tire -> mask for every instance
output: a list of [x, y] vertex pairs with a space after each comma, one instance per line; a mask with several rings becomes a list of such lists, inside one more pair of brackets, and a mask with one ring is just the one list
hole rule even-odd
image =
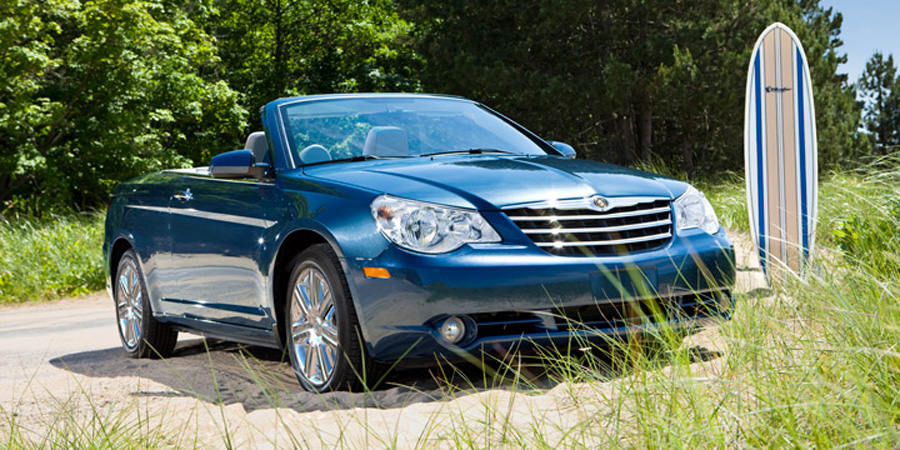
[[318, 393], [339, 390], [359, 391], [374, 384], [377, 379], [377, 366], [365, 353], [358, 320], [346, 280], [335, 252], [326, 244], [316, 244], [298, 255], [290, 262], [291, 274], [286, 296], [286, 342], [291, 363], [298, 380], [306, 390]]
[[178, 332], [167, 325], [158, 321], [153, 317], [152, 309], [141, 269], [136, 255], [133, 250], [127, 250], [119, 262], [115, 276], [114, 296], [119, 334], [123, 347], [128, 355], [133, 358], [151, 358], [171, 356], [176, 345]]

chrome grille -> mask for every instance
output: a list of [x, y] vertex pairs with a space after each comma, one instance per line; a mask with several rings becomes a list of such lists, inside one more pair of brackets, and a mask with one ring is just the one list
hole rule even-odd
[[672, 221], [670, 200], [658, 198], [610, 198], [608, 209], [601, 211], [591, 206], [591, 199], [580, 199], [508, 208], [503, 211], [537, 246], [552, 254], [567, 256], [604, 256], [629, 254], [659, 248], [672, 237]]

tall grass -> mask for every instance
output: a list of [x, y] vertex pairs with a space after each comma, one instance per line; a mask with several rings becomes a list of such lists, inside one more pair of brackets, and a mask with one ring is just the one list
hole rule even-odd
[[64, 216], [56, 216], [40, 220], [16, 219], [8, 221], [0, 220], [0, 303], [9, 303], [56, 298], [64, 296], [81, 295], [101, 289], [105, 286], [103, 273], [101, 251], [103, 236], [103, 214], [75, 215]]
[[[445, 387], [447, 401], [428, 409], [428, 418], [416, 422], [397, 414], [396, 423], [383, 426], [379, 413], [366, 409], [345, 413], [339, 436], [331, 436], [309, 428], [315, 422], [295, 420], [281, 412], [273, 425], [292, 445], [334, 447], [404, 447], [410, 444], [425, 448], [717, 448], [898, 447], [900, 436], [900, 275], [890, 263], [900, 252], [898, 222], [892, 202], [900, 196], [900, 168], [874, 169], [868, 174], [831, 174], [821, 183], [816, 267], [805, 281], [790, 279], [770, 287], [768, 296], [739, 292], [735, 315], [714, 334], [720, 354], [688, 338], [685, 344], [663, 332], [661, 352], [637, 352], [625, 342], [609, 357], [591, 357], [600, 351], [543, 352], [538, 368], [514, 357], [492, 364], [482, 380], [458, 381], [461, 372], [445, 366], [438, 373], [455, 374], [456, 384]], [[742, 180], [736, 176], [724, 182], [702, 184], [727, 228], [747, 229]], [[536, 371], [546, 371], [557, 386], [550, 394], [531, 382]], [[3, 440], [28, 447], [36, 444], [12, 427]], [[534, 395], [554, 395], [556, 406], [535, 408]], [[513, 389], [471, 394], [473, 387], [500, 385]], [[126, 431], [114, 417], [106, 421]]]

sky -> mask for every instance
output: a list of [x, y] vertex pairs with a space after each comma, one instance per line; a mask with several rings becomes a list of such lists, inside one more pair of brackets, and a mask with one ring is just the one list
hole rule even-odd
[[900, 0], [824, 0], [820, 3], [825, 7], [832, 7], [842, 14], [844, 20], [841, 29], [841, 38], [845, 44], [840, 48], [848, 57], [848, 62], [838, 68], [839, 72], [848, 73], [850, 82], [856, 82], [864, 70], [867, 61], [875, 51], [880, 51], [884, 54], [894, 54], [896, 64], [900, 55]]

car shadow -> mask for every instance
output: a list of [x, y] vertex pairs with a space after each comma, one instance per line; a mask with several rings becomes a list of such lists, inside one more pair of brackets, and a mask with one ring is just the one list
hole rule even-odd
[[[71, 354], [49, 360], [53, 366], [90, 377], [143, 377], [166, 386], [169, 390], [140, 390], [132, 395], [148, 397], [192, 397], [211, 402], [220, 402], [226, 405], [240, 403], [248, 411], [278, 407], [286, 407], [301, 411], [348, 409], [359, 407], [382, 408], [397, 408], [417, 403], [447, 400], [491, 389], [517, 390], [530, 393], [538, 393], [554, 388], [562, 379], [552, 367], [531, 361], [539, 358], [518, 358], [516, 364], [495, 362], [482, 365], [467, 363], [443, 364], [429, 369], [411, 369], [395, 368], [387, 373], [378, 387], [370, 392], [337, 392], [317, 394], [304, 391], [280, 351], [209, 339], [180, 340], [173, 355], [165, 359], [130, 359], [120, 347]], [[592, 379], [609, 380], [625, 375], [629, 370], [615, 369], [608, 354], [591, 358], [587, 363]], [[692, 362], [705, 361], [722, 357], [721, 353], [701, 347], [689, 349]]]

